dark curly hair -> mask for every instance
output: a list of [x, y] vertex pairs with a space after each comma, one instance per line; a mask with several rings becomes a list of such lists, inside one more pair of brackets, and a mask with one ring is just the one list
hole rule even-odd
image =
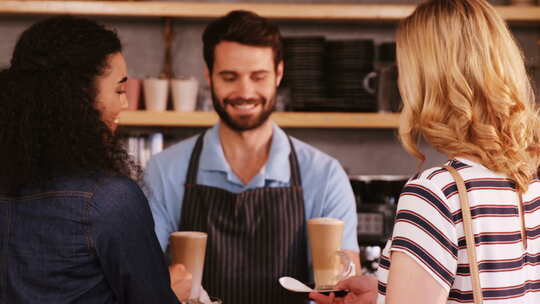
[[93, 176], [100, 174], [132, 176], [133, 172], [140, 172], [130, 159], [120, 141], [101, 119], [101, 114], [96, 108], [96, 77], [104, 73], [110, 56], [122, 50], [121, 43], [116, 33], [88, 19], [65, 16], [46, 19], [36, 23], [22, 33], [15, 47], [10, 67], [0, 72], [0, 190], [9, 192], [16, 191], [22, 187], [52, 180], [57, 177], [74, 175]]

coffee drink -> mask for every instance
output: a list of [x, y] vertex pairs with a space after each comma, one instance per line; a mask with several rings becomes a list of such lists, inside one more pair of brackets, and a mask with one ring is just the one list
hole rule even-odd
[[192, 275], [192, 287], [190, 299], [198, 299], [200, 294], [202, 277], [203, 273], [207, 239], [207, 234], [202, 232], [182, 231], [184, 232], [175, 232], [170, 234], [169, 241], [169, 248], [172, 264], [183, 264]]
[[331, 218], [316, 218], [308, 220], [307, 225], [310, 246], [313, 263], [313, 271], [317, 290], [331, 289], [338, 282], [343, 271], [343, 266], [341, 262], [340, 256], [344, 227], [344, 222], [340, 220]]

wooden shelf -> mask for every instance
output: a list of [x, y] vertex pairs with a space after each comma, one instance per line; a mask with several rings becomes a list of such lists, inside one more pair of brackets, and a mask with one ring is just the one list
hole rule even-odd
[[[239, 9], [245, 9], [253, 11], [265, 17], [273, 19], [296, 20], [304, 20], [379, 21], [397, 21], [409, 15], [414, 9], [415, 5], [395, 5], [357, 4], [310, 4], [288, 3], [240, 3], [236, 2], [216, 3], [139, 1], [9, 1], [0, 1], [0, 14], [65, 14], [111, 16], [154, 17], [170, 17], [203, 19], [214, 18], [221, 16], [232, 10]], [[505, 19], [512, 22], [540, 22], [540, 7], [497, 6], [498, 10]]]
[[[393, 113], [328, 113], [303, 112], [276, 112], [272, 115], [272, 119], [281, 127], [298, 128], [353, 128], [376, 129], [393, 129], [398, 128], [399, 114]], [[120, 126], [145, 126], [168, 127], [206, 127], [214, 125], [218, 120], [218, 115], [214, 112], [180, 112], [168, 111], [162, 112], [140, 111], [127, 111], [121, 113], [119, 120]]]
[[116, 16], [159, 17], [199, 18], [203, 19], [220, 17], [232, 10], [241, 9], [253, 11], [265, 17], [275, 19], [314, 20], [323, 20], [327, 19], [336, 20], [385, 20], [389, 21], [398, 20], [411, 13], [415, 7], [408, 5], [358, 5], [342, 4], [338, 5], [326, 4], [300, 4], [294, 3], [290, 4], [282, 3], [240, 3], [236, 2], [218, 3], [174, 2], [140, 1], [135, 2], [131, 1], [0, 1], [0, 13], [7, 14], [66, 14], [89, 15]]

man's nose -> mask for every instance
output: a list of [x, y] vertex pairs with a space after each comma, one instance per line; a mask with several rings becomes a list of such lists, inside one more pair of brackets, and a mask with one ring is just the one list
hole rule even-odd
[[253, 83], [250, 79], [243, 79], [239, 81], [237, 89], [237, 96], [238, 98], [247, 99], [257, 98], [255, 87]]

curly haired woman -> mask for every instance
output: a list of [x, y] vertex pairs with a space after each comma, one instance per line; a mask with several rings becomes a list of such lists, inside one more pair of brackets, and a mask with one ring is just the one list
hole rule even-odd
[[[445, 165], [455, 168], [464, 180], [469, 201], [481, 292], [484, 303], [540, 303], [540, 181], [536, 176], [540, 161], [540, 124], [533, 95], [521, 53], [506, 25], [493, 7], [483, 0], [432, 0], [418, 6], [414, 13], [400, 24], [397, 34], [397, 50], [400, 91], [404, 101], [400, 127], [402, 144], [408, 152], [422, 161], [424, 157], [417, 144], [421, 138], [451, 159]], [[463, 216], [455, 180], [447, 168], [435, 167], [417, 174], [405, 186], [400, 197], [393, 236], [383, 251], [378, 274], [378, 303], [473, 303], [473, 298], [469, 260], [465, 243]], [[338, 286], [352, 291], [345, 299], [345, 303], [374, 303], [374, 285], [372, 279], [355, 277], [343, 282]], [[312, 294], [321, 304], [332, 300], [321, 295]]]
[[34, 24], [21, 35], [15, 47], [10, 67], [0, 72], [0, 207], [0, 303], [179, 303], [176, 294], [181, 298], [187, 295], [191, 284], [189, 275], [180, 265], [168, 270], [153, 229], [153, 220], [145, 197], [130, 175], [137, 171], [114, 133], [118, 114], [126, 104], [125, 88], [126, 66], [121, 50], [121, 44], [116, 33], [90, 20], [71, 17], [55, 17]]

